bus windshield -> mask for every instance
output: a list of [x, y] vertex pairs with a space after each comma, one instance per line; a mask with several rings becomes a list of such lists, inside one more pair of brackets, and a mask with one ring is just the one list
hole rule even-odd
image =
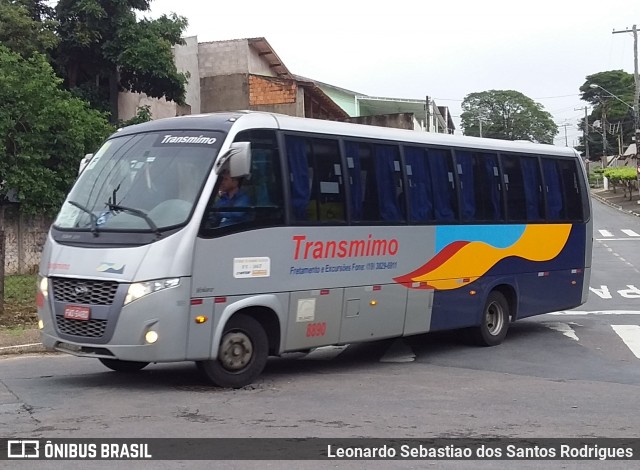
[[181, 131], [162, 131], [116, 137], [107, 141], [86, 166], [62, 207], [54, 223], [57, 229], [91, 231], [96, 235], [102, 231], [158, 231], [186, 223], [216, 157], [224, 136], [221, 132]]

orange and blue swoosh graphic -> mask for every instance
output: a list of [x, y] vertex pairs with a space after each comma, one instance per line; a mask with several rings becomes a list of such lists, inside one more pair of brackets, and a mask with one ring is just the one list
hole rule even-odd
[[449, 290], [459, 288], [478, 279], [499, 262], [508, 257], [517, 257], [536, 262], [549, 261], [556, 257], [566, 245], [572, 226], [571, 224], [547, 224], [539, 225], [475, 226], [449, 226], [436, 228], [436, 255], [421, 267], [405, 275], [394, 278], [396, 282], [412, 287], [441, 290]]

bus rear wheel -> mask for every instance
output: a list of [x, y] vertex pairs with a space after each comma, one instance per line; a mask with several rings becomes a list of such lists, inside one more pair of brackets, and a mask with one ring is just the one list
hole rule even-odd
[[227, 388], [239, 388], [251, 384], [260, 374], [266, 365], [268, 354], [268, 340], [265, 330], [258, 321], [248, 315], [237, 314], [229, 320], [222, 335], [216, 360], [199, 361], [197, 364], [198, 368], [211, 382], [220, 387]]
[[509, 305], [504, 295], [497, 291], [492, 291], [489, 295], [485, 304], [483, 311], [480, 325], [471, 331], [472, 335], [471, 337], [474, 343], [481, 346], [495, 346], [501, 343], [504, 339], [507, 333], [510, 318]]
[[108, 368], [115, 371], [119, 372], [128, 373], [137, 372], [145, 367], [150, 363], [146, 362], [126, 361], [114, 359], [99, 358], [99, 361]]

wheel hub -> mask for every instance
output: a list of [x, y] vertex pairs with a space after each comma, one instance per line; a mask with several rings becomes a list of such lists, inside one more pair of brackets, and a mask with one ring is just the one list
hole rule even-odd
[[492, 335], [497, 335], [501, 331], [503, 324], [503, 314], [502, 307], [497, 303], [492, 303], [488, 308], [486, 319], [486, 324], [488, 332]]
[[220, 349], [219, 361], [224, 368], [228, 370], [235, 371], [239, 370], [247, 366], [253, 355], [253, 346], [248, 336], [241, 332], [230, 332], [223, 337]]

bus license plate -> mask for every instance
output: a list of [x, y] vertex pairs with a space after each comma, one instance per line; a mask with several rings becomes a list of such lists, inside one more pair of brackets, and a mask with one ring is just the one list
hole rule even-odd
[[90, 308], [81, 306], [67, 305], [64, 311], [64, 318], [74, 320], [79, 320], [86, 321], [90, 319]]

